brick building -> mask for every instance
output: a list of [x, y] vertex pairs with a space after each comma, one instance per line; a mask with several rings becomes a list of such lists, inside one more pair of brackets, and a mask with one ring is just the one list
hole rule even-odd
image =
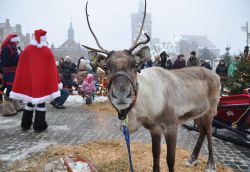
[[24, 35], [22, 32], [22, 28], [20, 24], [16, 24], [15, 26], [11, 26], [10, 21], [9, 19], [6, 19], [4, 23], [0, 23], [0, 45], [2, 44], [4, 40], [8, 35], [12, 33], [16, 33], [20, 38], [20, 42], [19, 44], [22, 49], [28, 44], [30, 43], [30, 35], [31, 34], [27, 33]]

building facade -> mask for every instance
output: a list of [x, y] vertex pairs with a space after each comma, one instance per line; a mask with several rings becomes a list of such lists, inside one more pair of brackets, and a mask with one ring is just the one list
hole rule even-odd
[[189, 58], [190, 56], [190, 52], [192, 51], [196, 51], [198, 57], [199, 55], [199, 53], [206, 48], [208, 50], [216, 57], [218, 57], [220, 54], [220, 49], [215, 46], [206, 36], [200, 35], [183, 35], [180, 37], [182, 37], [179, 44], [180, 49], [180, 53], [185, 55], [186, 58]]
[[79, 58], [87, 56], [87, 51], [85, 48], [81, 47], [81, 45], [74, 40], [74, 31], [73, 26], [71, 21], [68, 31], [68, 39], [61, 45], [57, 48], [56, 49], [54, 45], [52, 42], [51, 49], [57, 61], [60, 58], [65, 58], [65, 56], [70, 56], [72, 62], [77, 63]]
[[13, 33], [17, 34], [20, 38], [20, 40], [19, 44], [22, 49], [28, 44], [30, 43], [30, 35], [31, 34], [27, 33], [24, 35], [22, 32], [22, 28], [20, 24], [16, 24], [15, 26], [11, 26], [10, 21], [9, 19], [6, 19], [4, 23], [0, 23], [0, 45], [2, 44], [4, 40], [9, 34]]

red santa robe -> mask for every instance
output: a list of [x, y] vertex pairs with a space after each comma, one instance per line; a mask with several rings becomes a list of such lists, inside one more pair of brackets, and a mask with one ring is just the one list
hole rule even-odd
[[61, 87], [59, 76], [54, 57], [51, 51], [47, 46], [46, 41], [42, 41], [40, 36], [45, 36], [46, 31], [40, 30], [35, 31], [35, 39], [31, 44], [27, 46], [21, 54], [19, 62], [17, 67], [16, 74], [12, 91], [10, 94], [10, 98], [15, 99], [22, 100], [26, 102], [30, 102], [33, 104], [38, 104], [43, 103], [47, 101], [50, 101], [60, 96], [59, 84]]

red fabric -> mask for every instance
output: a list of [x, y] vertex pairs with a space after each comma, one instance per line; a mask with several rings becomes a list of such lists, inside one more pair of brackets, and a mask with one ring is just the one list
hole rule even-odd
[[3, 42], [1, 46], [1, 48], [2, 50], [4, 46], [9, 42], [11, 38], [19, 36], [15, 34], [11, 34], [7, 36]]
[[35, 37], [36, 41], [40, 44], [41, 40], [40, 41], [40, 37], [46, 35], [47, 32], [41, 29], [37, 30], [35, 30]]
[[241, 94], [239, 95], [225, 96], [220, 98], [219, 106], [220, 104], [220, 106], [227, 105], [244, 104], [250, 104], [250, 95], [248, 94]]
[[58, 87], [60, 80], [58, 72], [53, 55], [51, 51], [47, 46], [43, 46], [42, 48], [38, 48], [33, 45], [28, 45], [24, 50], [21, 55], [17, 68], [13, 87], [12, 91], [14, 92], [35, 98], [40, 98], [51, 94], [59, 90]]

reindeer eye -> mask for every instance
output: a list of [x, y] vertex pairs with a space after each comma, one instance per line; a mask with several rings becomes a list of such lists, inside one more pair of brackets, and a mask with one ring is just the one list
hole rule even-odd
[[133, 66], [136, 68], [140, 67], [139, 66], [139, 64], [137, 63]]
[[110, 69], [108, 69], [107, 67], [105, 68], [104, 69], [106, 73], [110, 73]]

